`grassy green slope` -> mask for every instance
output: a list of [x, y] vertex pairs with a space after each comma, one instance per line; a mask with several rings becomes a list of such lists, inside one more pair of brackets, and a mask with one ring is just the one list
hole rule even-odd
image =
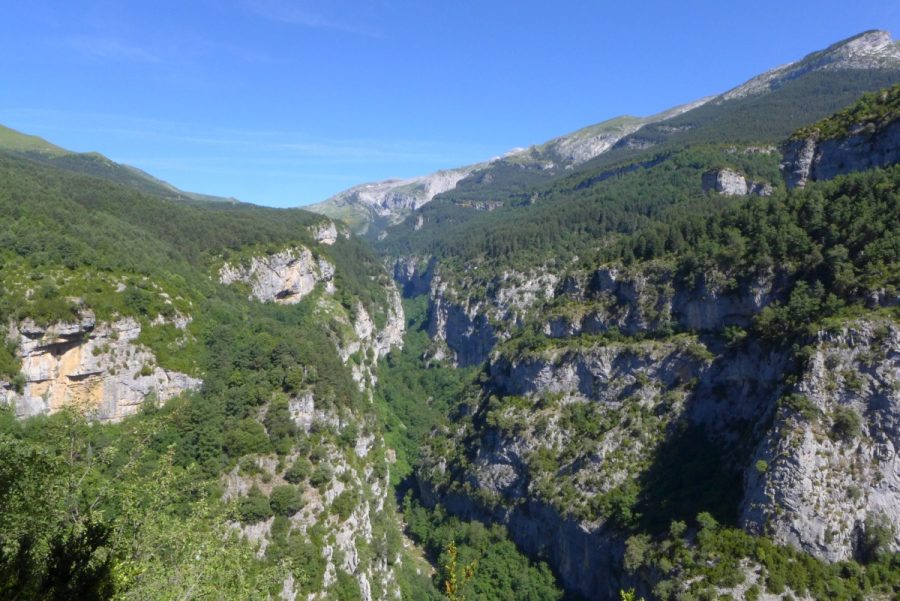
[[158, 179], [143, 171], [134, 167], [117, 163], [97, 152], [76, 153], [57, 146], [39, 137], [26, 134], [0, 125], [0, 151], [41, 163], [54, 168], [78, 174], [94, 176], [150, 194], [162, 197], [184, 201], [232, 202], [234, 200], [182, 191], [168, 183]]
[[31, 152], [42, 153], [47, 155], [58, 156], [69, 152], [54, 145], [39, 137], [25, 134], [4, 126], [0, 125], [0, 149], [17, 152]]

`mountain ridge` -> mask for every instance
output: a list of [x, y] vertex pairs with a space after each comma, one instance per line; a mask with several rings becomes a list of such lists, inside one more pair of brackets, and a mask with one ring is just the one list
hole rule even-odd
[[240, 202], [233, 198], [226, 198], [185, 191], [134, 166], [115, 162], [99, 152], [75, 152], [56, 145], [38, 136], [27, 134], [0, 124], [0, 152], [8, 153], [74, 173], [89, 175], [130, 186], [147, 193], [177, 201], [190, 202], [212, 202], [232, 203]]
[[[511, 168], [528, 173], [532, 178], [544, 179], [565, 173], [606, 153], [612, 149], [620, 147], [642, 149], [654, 144], [636, 136], [648, 126], [654, 126], [656, 136], [668, 120], [685, 119], [696, 109], [742, 100], [776, 90], [784, 84], [815, 72], [830, 71], [900, 70], [900, 42], [894, 42], [889, 32], [878, 30], [870, 30], [852, 36], [786, 64], [769, 70], [723, 93], [701, 98], [648, 117], [619, 116], [563, 135], [525, 149], [513, 151], [501, 157], [459, 168], [442, 170], [435, 173], [402, 180], [385, 180], [358, 185], [305, 208], [348, 223], [354, 231], [374, 237], [384, 236], [384, 228], [397, 223], [441, 194], [457, 190], [462, 182], [470, 182], [477, 186], [495, 179], [490, 173], [491, 168]], [[692, 126], [679, 124], [670, 128], [670, 134]], [[442, 181], [442, 185], [431, 185], [431, 181]], [[440, 174], [454, 174], [449, 179]]]

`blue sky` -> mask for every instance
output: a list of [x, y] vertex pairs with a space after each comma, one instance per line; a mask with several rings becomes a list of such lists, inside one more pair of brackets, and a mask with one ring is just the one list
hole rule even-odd
[[295, 206], [315, 202], [354, 184], [392, 177], [406, 177], [483, 160], [621, 114], [645, 115], [732, 87], [756, 74], [869, 28], [886, 29], [900, 37], [900, 3], [885, 1], [700, 2], [523, 1], [288, 0], [6, 1], [0, 26], [0, 122], [78, 151], [97, 150], [117, 161], [135, 165], [182, 188], [275, 206]]

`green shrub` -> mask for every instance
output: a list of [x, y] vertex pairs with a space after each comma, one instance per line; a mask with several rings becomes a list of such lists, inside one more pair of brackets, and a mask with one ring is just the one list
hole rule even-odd
[[249, 491], [247, 496], [243, 497], [238, 501], [237, 510], [239, 520], [244, 523], [256, 523], [267, 519], [272, 516], [272, 509], [268, 498], [254, 485]]
[[296, 434], [297, 430], [296, 426], [290, 415], [289, 406], [289, 400], [285, 395], [278, 394], [270, 403], [265, 415], [264, 424], [270, 439], [276, 450], [289, 450], [292, 437]]
[[864, 529], [860, 545], [860, 554], [863, 561], [870, 562], [877, 560], [887, 549], [894, 537], [894, 529], [888, 517], [883, 514], [871, 514], [866, 517]]
[[272, 510], [276, 515], [283, 516], [292, 516], [303, 508], [304, 503], [300, 492], [295, 486], [288, 484], [273, 487], [269, 500]]
[[357, 494], [348, 488], [341, 492], [334, 500], [331, 507], [332, 511], [339, 517], [341, 521], [346, 520], [357, 506], [359, 501]]
[[311, 485], [321, 490], [324, 487], [332, 481], [333, 477], [333, 471], [329, 465], [325, 463], [321, 463], [316, 466], [311, 475], [309, 480]]
[[268, 453], [271, 449], [271, 443], [263, 426], [254, 419], [247, 418], [232, 423], [225, 431], [224, 442], [225, 449], [229, 456], [237, 458], [250, 453], [261, 454]]
[[781, 397], [780, 404], [794, 412], [798, 413], [808, 421], [813, 421], [819, 416], [819, 410], [807, 396], [799, 393], [791, 393]]
[[832, 438], [844, 442], [850, 442], [856, 438], [861, 434], [861, 419], [854, 409], [850, 407], [838, 407], [834, 412], [832, 418], [832, 426], [831, 430]]
[[283, 478], [287, 481], [293, 484], [299, 484], [308, 478], [309, 478], [312, 473], [312, 465], [309, 460], [301, 457], [296, 460], [285, 472]]

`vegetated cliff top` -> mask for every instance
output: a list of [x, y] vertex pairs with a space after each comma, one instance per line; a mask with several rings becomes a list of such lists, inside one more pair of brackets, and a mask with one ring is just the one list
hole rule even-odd
[[[0, 316], [30, 316], [45, 322], [71, 314], [65, 296], [81, 298], [102, 316], [108, 314], [104, 307], [121, 312], [122, 295], [114, 293], [119, 281], [152, 282], [173, 297], [198, 300], [207, 296], [210, 274], [221, 259], [231, 260], [251, 252], [263, 254], [298, 244], [326, 257], [340, 271], [340, 290], [363, 299], [371, 313], [380, 313], [372, 305], [381, 305], [379, 263], [360, 241], [339, 236], [333, 246], [318, 244], [314, 232], [328, 220], [321, 216], [298, 209], [273, 209], [241, 203], [185, 203], [100, 177], [77, 174], [19, 154], [0, 152], [0, 220], [4, 225], [0, 253], [4, 268], [0, 278]], [[28, 297], [30, 287], [38, 290], [52, 287], [57, 303], [41, 303], [41, 293]]]
[[815, 136], [819, 139], [829, 139], [843, 137], [859, 131], [871, 130], [875, 132], [900, 118], [900, 84], [881, 91], [864, 95], [857, 103], [831, 116], [816, 123], [800, 129], [793, 134], [792, 138], [797, 139]]

